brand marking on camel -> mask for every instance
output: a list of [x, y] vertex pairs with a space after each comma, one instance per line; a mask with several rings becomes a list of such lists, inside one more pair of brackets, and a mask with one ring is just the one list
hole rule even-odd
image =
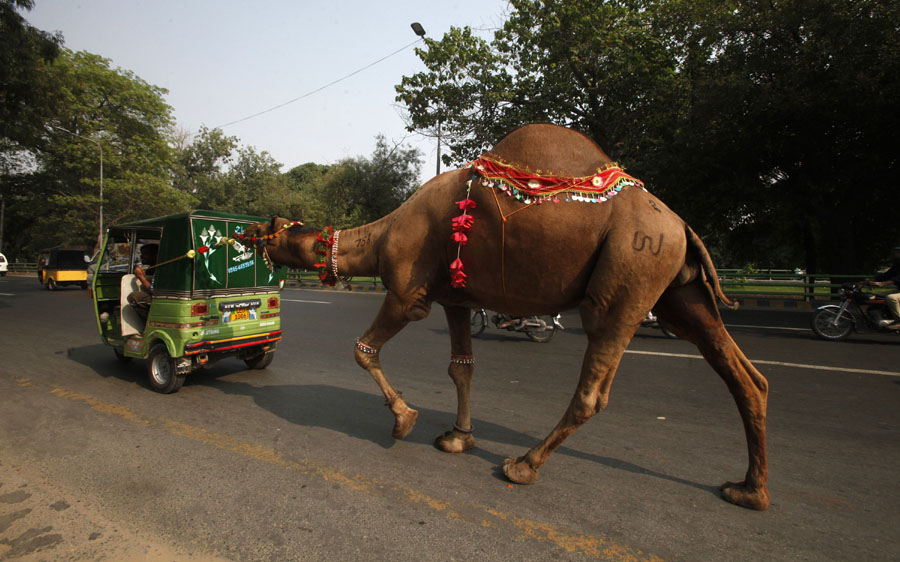
[[647, 247], [653, 255], [659, 255], [664, 238], [662, 233], [659, 234], [659, 239], [654, 250], [654, 240], [648, 235], [641, 231], [636, 231], [634, 236], [633, 247], [636, 251], [641, 252]]

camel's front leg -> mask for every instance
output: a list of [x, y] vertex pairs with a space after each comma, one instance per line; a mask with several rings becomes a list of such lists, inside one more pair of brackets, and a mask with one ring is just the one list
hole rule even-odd
[[389, 292], [372, 326], [356, 342], [355, 356], [357, 363], [369, 372], [382, 391], [386, 399], [386, 404], [394, 415], [395, 419], [392, 436], [397, 439], [402, 439], [411, 432], [419, 415], [417, 411], [407, 406], [400, 393], [390, 384], [381, 367], [379, 357], [379, 349], [409, 323], [407, 312], [410, 308], [398, 297]]
[[456, 422], [452, 430], [448, 431], [435, 439], [435, 446], [444, 452], [457, 453], [473, 448], [475, 443], [472, 433], [473, 429], [471, 422], [470, 403], [470, 394], [471, 382], [474, 371], [474, 361], [471, 342], [471, 312], [468, 308], [445, 306], [445, 310], [451, 339], [451, 357], [448, 372], [457, 389], [458, 408]]
[[515, 483], [528, 484], [536, 482], [538, 478], [538, 470], [555, 450], [578, 428], [607, 405], [612, 382], [622, 356], [640, 320], [640, 314], [609, 313], [588, 300], [581, 305], [582, 321], [589, 340], [582, 367], [580, 379], [574, 395], [562, 419], [546, 438], [522, 457], [506, 459], [503, 469], [506, 476]]

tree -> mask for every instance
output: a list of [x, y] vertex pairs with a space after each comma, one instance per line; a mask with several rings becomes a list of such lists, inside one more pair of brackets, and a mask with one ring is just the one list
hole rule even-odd
[[680, 206], [714, 202], [722, 210], [706, 222], [722, 233], [731, 254], [770, 263], [773, 251], [782, 255], [782, 266], [804, 265], [808, 270], [844, 273], [872, 270], [899, 240], [900, 230], [890, 210], [899, 176], [895, 150], [900, 115], [895, 101], [900, 93], [900, 38], [896, 24], [900, 9], [896, 2], [834, 0], [766, 2], [748, 0], [729, 3], [726, 9], [706, 7], [680, 37], [691, 62], [684, 67], [691, 78], [692, 96], [689, 110], [681, 118], [677, 140], [683, 150], [679, 160], [670, 160], [674, 174], [687, 181], [679, 187], [667, 187], [671, 201]]
[[17, 148], [29, 156], [32, 166], [8, 171], [1, 179], [7, 200], [8, 229], [14, 233], [17, 246], [10, 253], [32, 255], [40, 248], [58, 244], [90, 244], [97, 240], [100, 202], [100, 158], [102, 150], [104, 223], [109, 224], [186, 210], [194, 198], [171, 188], [170, 182], [173, 152], [169, 144], [172, 126], [171, 109], [162, 99], [165, 90], [148, 84], [128, 71], [110, 68], [109, 60], [93, 54], [62, 49], [56, 59], [42, 69], [47, 84], [40, 111], [33, 116], [43, 123], [41, 134]]
[[658, 112], [660, 107], [678, 109], [683, 89], [668, 39], [655, 31], [651, 23], [653, 2], [577, 0], [550, 2], [511, 0], [512, 12], [491, 43], [474, 36], [469, 28], [450, 30], [441, 41], [426, 39], [427, 50], [416, 49], [429, 71], [405, 77], [397, 87], [397, 99], [409, 109], [410, 130], [427, 130], [440, 122], [450, 150], [445, 160], [446, 164], [469, 161], [514, 128], [529, 122], [551, 122], [576, 128], [588, 134], [614, 158], [630, 154], [637, 145], [646, 150], [656, 130], [668, 130], [663, 123], [671, 123], [671, 111]]
[[302, 220], [310, 224], [324, 225], [330, 223], [327, 219], [328, 214], [325, 203], [319, 197], [318, 187], [333, 166], [323, 165], [309, 162], [293, 168], [284, 174], [288, 189], [297, 195], [300, 208], [299, 214], [293, 217], [297, 220]]
[[268, 152], [256, 153], [253, 147], [239, 149], [237, 159], [226, 177], [226, 191], [231, 195], [231, 209], [240, 209], [240, 212], [262, 216], [271, 216], [277, 214], [285, 216], [300, 216], [302, 209], [300, 194], [290, 189], [287, 177], [280, 172], [281, 164], [274, 160]]
[[228, 205], [225, 183], [225, 177], [233, 160], [233, 153], [238, 147], [238, 137], [225, 136], [221, 129], [209, 129], [204, 126], [194, 137], [193, 142], [176, 149], [176, 163], [173, 180], [175, 188], [196, 198], [197, 204], [201, 209], [220, 210]]
[[43, 133], [43, 121], [42, 112], [45, 108], [44, 94], [47, 90], [46, 74], [41, 71], [58, 56], [63, 41], [61, 35], [53, 35], [29, 26], [17, 10], [31, 10], [34, 4], [33, 0], [0, 0], [0, 129], [0, 173], [5, 173], [22, 165], [17, 156], [21, 156], [21, 147], [30, 146], [39, 141]]
[[426, 40], [427, 50], [416, 50], [429, 70], [401, 80], [397, 98], [409, 111], [410, 129], [427, 130], [440, 121], [451, 152], [444, 161], [466, 162], [496, 142], [504, 133], [527, 122], [548, 121], [576, 128], [589, 135], [614, 159], [624, 164], [701, 232], [718, 258], [839, 272], [869, 270], [900, 237], [900, 228], [890, 213], [898, 172], [895, 150], [898, 111], [898, 3], [873, 0], [650, 0], [564, 1], [510, 0], [510, 17], [490, 43], [474, 36], [469, 29], [453, 29], [440, 41]]
[[421, 165], [421, 153], [417, 149], [396, 145], [390, 146], [383, 135], [377, 135], [376, 146], [371, 158], [348, 158], [329, 168], [326, 174], [309, 186], [318, 204], [309, 210], [304, 219], [311, 224], [332, 224], [348, 227], [356, 226], [373, 221], [391, 212], [417, 189]]

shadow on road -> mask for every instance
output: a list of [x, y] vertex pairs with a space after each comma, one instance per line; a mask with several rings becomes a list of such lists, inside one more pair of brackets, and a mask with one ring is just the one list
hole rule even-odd
[[[225, 393], [252, 397], [258, 406], [293, 424], [304, 426], [320, 427], [340, 432], [355, 438], [367, 440], [385, 448], [391, 448], [397, 441], [390, 436], [393, 418], [384, 406], [380, 396], [354, 390], [322, 385], [293, 385], [257, 386], [246, 383], [216, 379], [204, 383]], [[718, 488], [679, 478], [618, 459], [587, 453], [561, 446], [556, 453], [603, 465], [614, 469], [671, 481], [718, 495]], [[410, 404], [420, 412], [417, 427], [404, 440], [411, 443], [428, 445], [452, 423], [453, 413], [425, 408]], [[474, 418], [473, 425], [476, 429], [476, 438], [521, 447], [524, 451], [537, 443], [534, 437], [486, 420]], [[496, 466], [494, 477], [506, 481], [501, 469], [505, 457], [477, 446], [466, 453], [476, 456]]]
[[[257, 385], [223, 378], [246, 370], [242, 364], [226, 360], [209, 370], [196, 373], [188, 377], [188, 384], [213, 388], [229, 395], [248, 396], [261, 408], [297, 426], [318, 427], [339, 432], [354, 438], [367, 440], [384, 448], [391, 448], [397, 441], [390, 435], [393, 419], [379, 395], [333, 386], [312, 384], [278, 385]], [[110, 377], [137, 384], [149, 390], [143, 360], [124, 361], [117, 360], [111, 348], [101, 344], [68, 349], [68, 357], [103, 377]], [[674, 482], [718, 495], [718, 487], [706, 485], [652, 470], [624, 460], [579, 451], [563, 446], [556, 453], [603, 465], [609, 468]], [[420, 413], [415, 430], [403, 441], [431, 446], [435, 437], [449, 429], [454, 417], [452, 412], [423, 408], [411, 403]], [[475, 418], [472, 423], [476, 429], [476, 440], [502, 443], [522, 448], [523, 454], [538, 441], [534, 437], [486, 420]], [[506, 457], [477, 446], [467, 452], [496, 466], [493, 475], [500, 480], [506, 480], [501, 468]]]

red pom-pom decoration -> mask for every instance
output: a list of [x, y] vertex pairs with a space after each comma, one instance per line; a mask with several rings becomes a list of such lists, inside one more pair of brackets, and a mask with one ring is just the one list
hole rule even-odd
[[459, 232], [454, 232], [451, 236], [452, 240], [462, 245], [466, 245], [469, 241], [465, 233]]
[[452, 219], [452, 230], [456, 232], [467, 232], [471, 229], [474, 219], [471, 215], [464, 214], [464, 215], [459, 216]]
[[476, 208], [476, 202], [468, 198], [462, 200], [457, 202], [459, 206], [460, 210], [466, 211], [467, 210]]
[[451, 286], [454, 288], [458, 288], [465, 287], [466, 280], [466, 275], [463, 270], [464, 268], [462, 261], [458, 258], [450, 264], [451, 282]]
[[204, 245], [204, 246], [199, 247], [197, 248], [197, 252], [201, 254], [207, 253], [210, 249], [209, 247]]

